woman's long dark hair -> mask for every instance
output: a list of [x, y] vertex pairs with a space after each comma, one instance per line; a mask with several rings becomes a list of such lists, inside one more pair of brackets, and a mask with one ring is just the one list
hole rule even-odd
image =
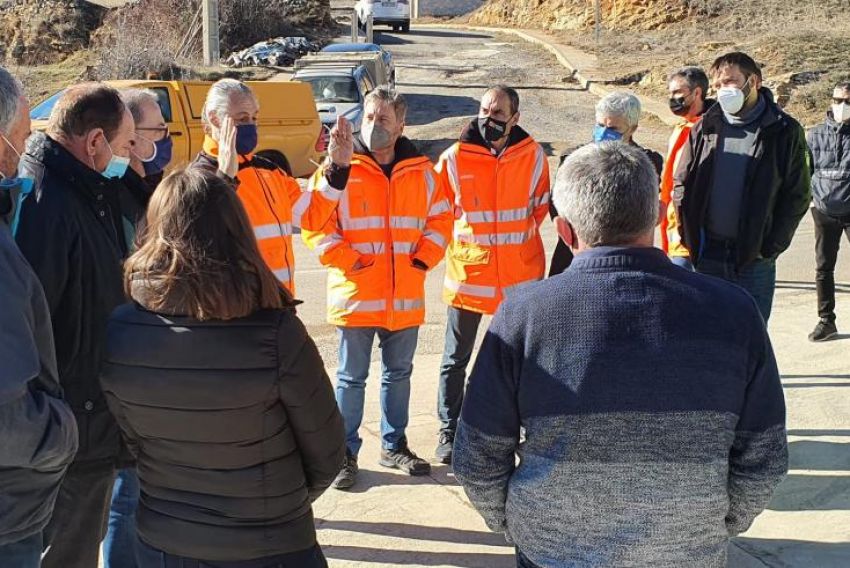
[[162, 181], [151, 198], [137, 250], [125, 263], [125, 290], [131, 295], [133, 287], [141, 282], [145, 287], [145, 307], [153, 311], [173, 311], [178, 305], [181, 314], [201, 320], [219, 319], [224, 320], [246, 316], [260, 309], [273, 309], [291, 305], [293, 300], [266, 265], [260, 253], [247, 215], [233, 188], [226, 182], [213, 173], [198, 167], [191, 167], [170, 174]]

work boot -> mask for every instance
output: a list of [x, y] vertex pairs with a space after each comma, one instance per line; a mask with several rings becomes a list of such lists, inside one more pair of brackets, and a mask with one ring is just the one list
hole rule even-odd
[[440, 434], [437, 447], [435, 451], [435, 458], [441, 463], [450, 465], [452, 463], [453, 445], [455, 433], [451, 430], [442, 430]]
[[420, 458], [408, 448], [406, 440], [402, 440], [398, 449], [393, 450], [384, 448], [381, 452], [380, 465], [384, 467], [398, 469], [407, 473], [413, 476], [426, 475], [430, 473], [431, 469], [430, 465], [427, 461]]
[[817, 324], [813, 332], [809, 334], [808, 339], [813, 342], [821, 342], [829, 340], [835, 337], [838, 333], [835, 323], [831, 321], [822, 319]]
[[350, 488], [354, 485], [359, 469], [357, 461], [357, 458], [347, 451], [346, 450], [346, 455], [341, 469], [332, 484], [332, 487], [339, 490], [345, 490]]

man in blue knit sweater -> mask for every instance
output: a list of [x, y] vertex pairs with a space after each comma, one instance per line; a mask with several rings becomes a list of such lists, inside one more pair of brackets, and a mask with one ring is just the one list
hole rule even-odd
[[749, 528], [788, 469], [783, 392], [768, 335], [754, 300], [739, 286], [677, 268], [653, 244], [655, 226], [660, 219], [657, 176], [643, 152], [617, 142], [607, 142], [575, 151], [559, 170], [554, 195], [558, 234], [578, 255], [565, 273], [525, 288], [502, 304], [486, 335], [469, 382], [454, 446], [454, 472], [490, 528], [516, 544], [519, 567], [725, 567], [728, 538]]

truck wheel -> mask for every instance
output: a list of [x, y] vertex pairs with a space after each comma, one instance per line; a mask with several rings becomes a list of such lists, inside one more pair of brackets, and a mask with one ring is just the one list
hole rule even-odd
[[401, 26], [401, 31], [407, 34], [410, 30], [410, 20], [406, 20]]
[[[284, 154], [278, 150], [270, 149], [266, 149], [256, 152], [255, 156], [261, 158], [261, 165], [274, 166], [284, 171], [287, 175], [292, 176], [292, 168]], [[264, 165], [263, 162], [267, 162]]]

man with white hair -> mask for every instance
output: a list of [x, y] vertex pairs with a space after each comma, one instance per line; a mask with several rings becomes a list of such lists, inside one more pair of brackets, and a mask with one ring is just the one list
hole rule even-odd
[[[650, 160], [660, 179], [664, 163], [661, 154], [650, 149], [641, 146], [635, 142], [634, 135], [638, 129], [641, 112], [641, 103], [637, 96], [630, 92], [624, 91], [617, 91], [608, 94], [597, 103], [596, 108], [595, 125], [592, 132], [592, 138], [595, 143], [600, 143], [606, 141], [620, 141], [643, 151]], [[549, 277], [559, 274], [565, 270], [572, 262], [573, 256], [566, 244], [559, 240], [554, 251], [550, 267]], [[550, 214], [553, 219], [557, 216], [557, 210], [555, 204], [550, 202]], [[572, 153], [573, 149], [561, 155], [561, 164]]]
[[16, 245], [12, 234], [21, 199], [32, 187], [32, 179], [19, 177], [18, 166], [30, 130], [29, 107], [20, 84], [0, 66], [0, 296], [4, 305], [0, 311], [0, 485], [0, 558], [5, 568], [35, 568], [39, 566], [43, 545], [43, 531], [51, 516], [62, 479], [77, 449], [77, 428], [73, 414], [63, 399], [59, 381], [49, 311], [40, 283]]
[[553, 197], [560, 213], [555, 222], [559, 235], [577, 254], [571, 267], [563, 274], [523, 288], [501, 305], [483, 342], [469, 385], [455, 441], [453, 467], [456, 476], [487, 524], [516, 545], [518, 567], [725, 566], [729, 538], [746, 530], [765, 506], [788, 468], [783, 391], [767, 332], [754, 300], [742, 288], [675, 267], [654, 242], [655, 227], [665, 212], [659, 203], [657, 174], [643, 151], [619, 142], [606, 142], [581, 148], [567, 159], [557, 175]]

